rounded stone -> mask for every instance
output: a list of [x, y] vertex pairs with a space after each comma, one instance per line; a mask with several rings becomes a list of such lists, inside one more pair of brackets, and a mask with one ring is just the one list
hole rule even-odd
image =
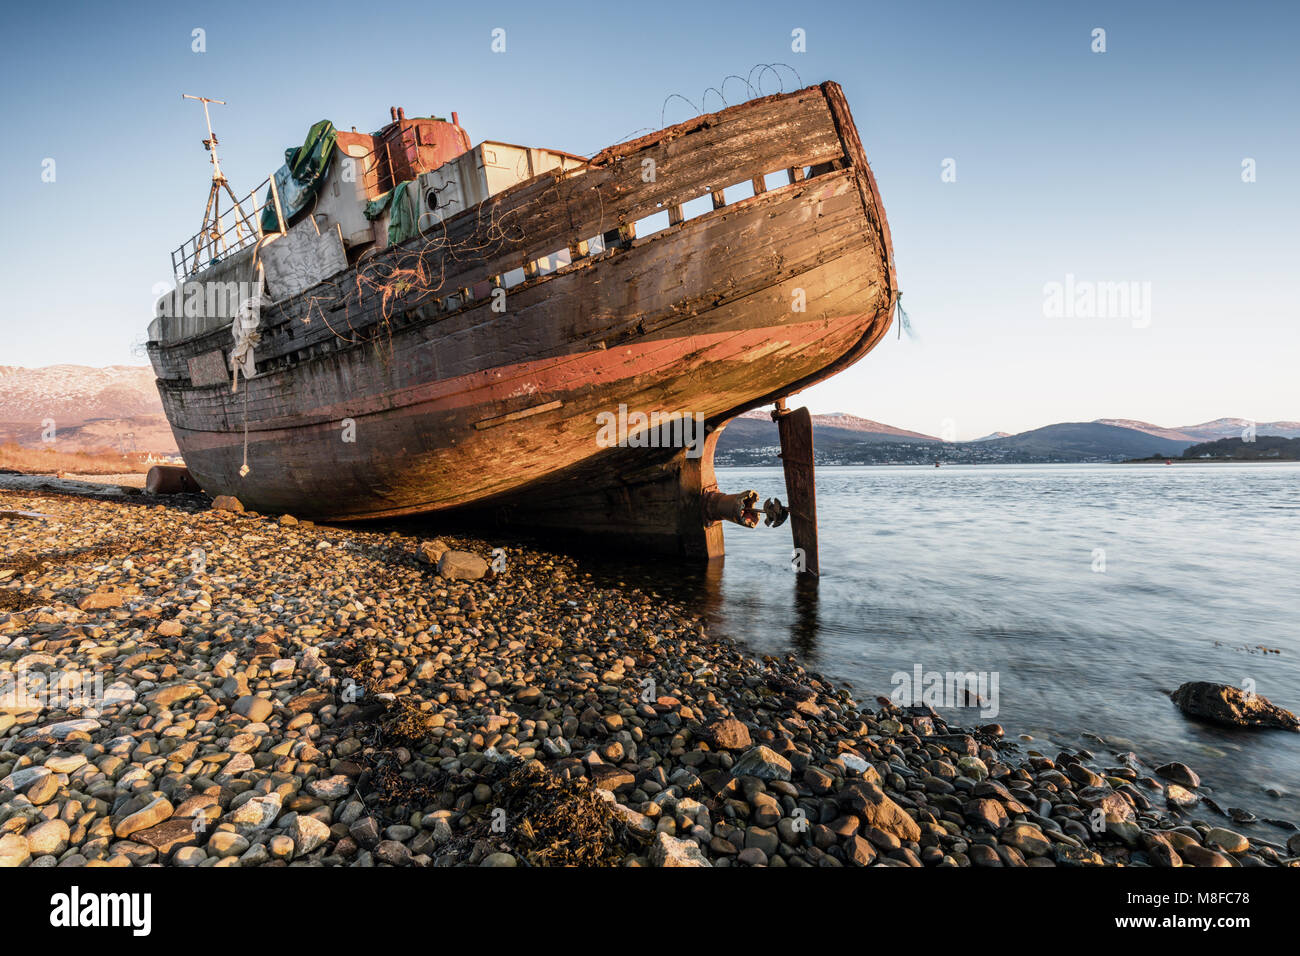
[[273, 708], [272, 702], [263, 697], [252, 695], [245, 695], [237, 700], [232, 708], [235, 713], [246, 718], [253, 723], [260, 723], [264, 721], [271, 715]]

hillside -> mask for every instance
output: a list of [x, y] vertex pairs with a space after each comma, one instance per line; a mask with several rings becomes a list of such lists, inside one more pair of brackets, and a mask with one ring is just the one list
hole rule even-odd
[[[820, 431], [824, 429], [857, 434], [867, 441], [891, 441], [896, 440], [934, 442], [942, 440], [934, 436], [899, 428], [846, 413], [837, 412], [826, 414], [813, 414], [812, 419], [814, 428]], [[734, 420], [728, 429], [742, 422], [756, 422], [770, 427], [772, 436], [776, 436], [776, 427], [768, 409], [758, 409], [745, 413]]]
[[1002, 451], [1009, 456], [1009, 460], [1032, 461], [1104, 461], [1153, 455], [1178, 456], [1193, 442], [1167, 438], [1130, 428], [1093, 422], [1054, 424], [1001, 439], [982, 443], [986, 449]]
[[1188, 459], [1270, 460], [1300, 461], [1300, 438], [1259, 435], [1254, 442], [1245, 442], [1240, 437], [1223, 439], [1195, 445], [1185, 450], [1182, 457]]
[[[1252, 424], [1249, 420], [1240, 418], [1222, 418], [1200, 424], [1168, 428], [1141, 421], [1122, 419], [1099, 419], [1096, 423], [1124, 427], [1173, 440], [1195, 442], [1213, 441], [1223, 438], [1240, 438], [1244, 429]], [[1290, 421], [1254, 422], [1256, 435], [1270, 435], [1293, 438], [1300, 437], [1300, 422]]]
[[[1092, 422], [1054, 424], [1015, 435], [993, 436], [966, 442], [947, 442], [910, 433], [864, 432], [818, 425], [817, 420], [826, 416], [814, 416], [815, 461], [819, 464], [927, 464], [937, 461], [960, 464], [1032, 463], [1114, 461], [1158, 455], [1166, 457], [1180, 456], [1194, 441], [1165, 438], [1132, 428]], [[747, 417], [731, 422], [719, 440], [716, 460], [719, 465], [759, 465], [776, 463], [780, 442], [775, 424]]]
[[[843, 413], [812, 415], [818, 450], [834, 453], [853, 449], [864, 443], [936, 443], [941, 439]], [[767, 410], [756, 410], [744, 414], [730, 423], [719, 440], [718, 454], [746, 454], [778, 448], [779, 444], [778, 429]]]
[[[1199, 441], [1212, 441], [1222, 438], [1240, 438], [1244, 429], [1252, 424], [1249, 420], [1237, 418], [1225, 418], [1197, 425], [1181, 427], [1180, 431]], [[1300, 438], [1300, 422], [1293, 421], [1253, 422], [1256, 436], [1268, 435], [1289, 438]]]
[[1194, 442], [1198, 440], [1197, 436], [1185, 432], [1177, 428], [1167, 428], [1142, 421], [1127, 419], [1097, 419], [1094, 424], [1107, 425], [1124, 428], [1175, 441]]
[[176, 454], [175, 442], [163, 412], [152, 369], [146, 366], [110, 366], [102, 368], [71, 365], [59, 365], [33, 369], [0, 365], [0, 443], [13, 442], [29, 446], [41, 445], [46, 422], [53, 422], [57, 448], [66, 451], [101, 449]]

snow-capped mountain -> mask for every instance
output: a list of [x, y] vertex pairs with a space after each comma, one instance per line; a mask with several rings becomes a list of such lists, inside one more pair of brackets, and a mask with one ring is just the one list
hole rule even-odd
[[1241, 437], [1244, 430], [1253, 425], [1257, 436], [1265, 435], [1291, 438], [1300, 437], [1300, 421], [1253, 422], [1240, 418], [1222, 418], [1200, 424], [1168, 428], [1141, 421], [1121, 419], [1099, 419], [1096, 423], [1118, 426], [1177, 441], [1202, 442], [1228, 438]]

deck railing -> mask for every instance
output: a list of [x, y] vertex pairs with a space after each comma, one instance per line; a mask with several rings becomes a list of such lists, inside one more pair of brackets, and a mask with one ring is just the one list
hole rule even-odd
[[[269, 206], [274, 209], [279, 234], [287, 230], [275, 178], [270, 176], [234, 204], [233, 208], [218, 212], [214, 227], [205, 232], [201, 230], [181, 244], [171, 255], [173, 270], [177, 278], [183, 279], [220, 260], [241, 250], [261, 239], [265, 234], [261, 224], [263, 211]], [[259, 202], [258, 196], [265, 190], [266, 197]]]

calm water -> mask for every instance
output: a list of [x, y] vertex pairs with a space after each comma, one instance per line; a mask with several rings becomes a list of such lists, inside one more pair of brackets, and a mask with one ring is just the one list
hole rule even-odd
[[[998, 675], [997, 721], [1053, 757], [1060, 745], [1136, 752], [1147, 761], [1184, 760], [1200, 773], [1220, 804], [1300, 822], [1300, 734], [1279, 731], [1231, 732], [1196, 723], [1182, 716], [1165, 695], [1185, 680], [1254, 681], [1255, 690], [1294, 712], [1300, 712], [1300, 640], [1296, 614], [1300, 598], [1300, 465], [822, 467], [817, 475], [823, 576], [814, 590], [798, 589], [789, 566], [789, 530], [727, 528], [728, 555], [720, 572], [679, 579], [714, 630], [764, 653], [794, 652], [808, 665], [852, 686], [861, 702], [890, 692], [892, 674], [914, 670], [991, 672]], [[780, 469], [720, 469], [720, 487], [784, 496]], [[1263, 793], [1266, 785], [1287, 791], [1281, 799]], [[962, 722], [981, 722], [971, 709]], [[1105, 746], [1080, 735], [1100, 734]]]

